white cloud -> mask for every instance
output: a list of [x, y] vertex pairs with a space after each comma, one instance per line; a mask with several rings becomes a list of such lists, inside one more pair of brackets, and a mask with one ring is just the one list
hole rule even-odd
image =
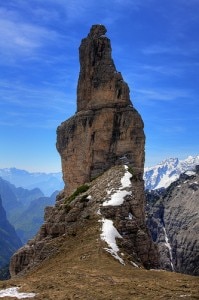
[[195, 54], [198, 53], [198, 48], [196, 44], [195, 46], [191, 45], [194, 47], [189, 47], [189, 45], [183, 45], [183, 47], [176, 46], [170, 45], [163, 45], [153, 44], [155, 45], [151, 45], [144, 49], [142, 49], [142, 53], [146, 55], [155, 55], [159, 54], [166, 55], [164, 54], [171, 55], [177, 55], [190, 56]]
[[140, 66], [140, 70], [152, 72], [158, 73], [162, 75], [171, 76], [181, 76], [184, 71], [185, 71], [182, 65], [178, 66], [174, 64], [171, 66], [166, 65], [162, 65], [155, 63], [154, 64], [148, 65], [145, 64], [145, 65]]
[[0, 33], [1, 35], [0, 46], [5, 48], [9, 48], [13, 50], [22, 51], [30, 51], [36, 48], [41, 47], [44, 41], [53, 39], [56, 37], [56, 33], [54, 32], [38, 26], [35, 26], [24, 23], [16, 23], [11, 20], [0, 19]]
[[58, 39], [60, 39], [60, 35], [53, 30], [21, 20], [17, 13], [13, 13], [4, 9], [0, 9], [0, 37], [1, 35], [0, 44], [0, 49], [1, 57], [4, 63], [5, 58], [6, 59], [14, 60], [18, 57], [27, 57], [33, 55], [50, 43], [52, 44]]
[[143, 104], [152, 105], [158, 101], [161, 102], [170, 102], [174, 101], [178, 99], [191, 99], [192, 95], [191, 91], [183, 89], [164, 89], [159, 90], [161, 89], [156, 88], [155, 90], [153, 89], [135, 89], [134, 92], [136, 94], [136, 98], [141, 99], [140, 102], [141, 100]]
[[0, 124], [2, 126], [18, 126], [44, 128], [56, 128], [63, 120], [68, 118], [75, 112], [76, 106], [76, 99], [74, 93], [65, 92], [61, 86], [55, 87], [57, 86], [51, 87], [50, 83], [39, 86], [31, 86], [21, 82], [13, 81], [10, 82], [5, 80], [0, 81], [0, 94], [1, 92], [0, 105], [1, 111], [3, 112], [1, 117]]

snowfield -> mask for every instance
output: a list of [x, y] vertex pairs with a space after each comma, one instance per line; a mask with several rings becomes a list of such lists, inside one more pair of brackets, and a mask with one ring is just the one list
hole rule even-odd
[[[126, 171], [124, 175], [121, 179], [121, 187], [112, 194], [110, 199], [106, 200], [103, 204], [103, 206], [115, 206], [122, 205], [124, 201], [124, 199], [127, 195], [131, 195], [132, 192], [124, 189], [131, 187], [131, 183], [130, 179], [132, 176], [132, 175], [129, 171], [128, 173], [128, 168], [125, 164], [125, 171]], [[109, 196], [112, 192], [112, 190], [108, 190], [107, 193]]]
[[116, 238], [121, 238], [122, 240], [122, 237], [117, 230], [113, 225], [113, 222], [114, 221], [103, 218], [102, 221], [102, 232], [100, 236], [102, 241], [103, 239], [107, 244], [109, 248], [103, 248], [108, 252], [115, 258], [120, 261], [121, 264], [124, 264], [124, 262], [122, 258], [118, 255], [119, 249], [116, 242]]
[[[104, 249], [108, 252], [122, 264], [125, 265], [124, 261], [123, 260], [119, 255], [119, 249], [116, 242], [116, 238], [121, 238], [122, 240], [122, 237], [114, 226], [113, 221], [108, 219], [102, 218], [101, 223], [102, 221], [102, 232], [100, 236], [102, 241], [103, 240], [107, 243], [108, 247]], [[128, 170], [128, 166], [124, 165], [125, 171], [124, 175], [121, 179], [121, 186], [116, 190], [112, 190], [114, 189], [107, 190], [107, 194], [109, 195], [110, 199], [105, 200], [102, 205], [103, 206], [118, 206], [123, 204], [124, 200], [127, 195], [131, 195], [132, 191], [128, 190], [131, 186], [131, 182], [130, 177], [131, 179], [132, 175]], [[129, 214], [129, 219], [131, 219], [133, 215]]]
[[28, 298], [34, 298], [36, 294], [34, 293], [26, 293], [18, 292], [19, 287], [10, 287], [12, 288], [3, 289], [5, 290], [0, 290], [0, 298], [7, 297], [14, 297], [19, 299]]
[[196, 157], [190, 156], [188, 157], [184, 160], [180, 160], [177, 158], [171, 158], [167, 159], [153, 167], [149, 167], [145, 168], [144, 172], [145, 188], [149, 190], [152, 190], [162, 188], [166, 188], [173, 182], [177, 180], [182, 173], [186, 172], [186, 174], [190, 176], [194, 174], [193, 171], [194, 170], [196, 165], [199, 165], [199, 155], [195, 156]]

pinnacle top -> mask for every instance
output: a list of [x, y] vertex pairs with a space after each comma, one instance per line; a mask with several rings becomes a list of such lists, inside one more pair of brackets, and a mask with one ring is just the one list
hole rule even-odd
[[80, 70], [77, 91], [77, 112], [84, 110], [95, 109], [100, 107], [123, 106], [132, 105], [129, 96], [129, 90], [128, 86], [124, 81], [120, 72], [117, 71], [113, 60], [111, 54], [112, 51], [110, 39], [105, 36], [107, 31], [104, 25], [98, 24], [92, 26], [89, 33], [86, 38], [82, 39], [79, 49], [80, 65]]
[[104, 25], [100, 24], [95, 24], [97, 25], [92, 25], [91, 30], [90, 28], [90, 33], [87, 35], [92, 38], [97, 38], [101, 36], [106, 34], [107, 30]]

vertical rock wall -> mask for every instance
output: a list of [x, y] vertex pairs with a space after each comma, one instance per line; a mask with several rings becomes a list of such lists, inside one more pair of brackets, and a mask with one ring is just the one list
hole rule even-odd
[[77, 113], [71, 118], [60, 125], [57, 130], [57, 148], [61, 156], [63, 176], [67, 188], [66, 190], [69, 195], [72, 192], [80, 185], [99, 175], [112, 166], [126, 162], [133, 167], [137, 177], [142, 178], [144, 162], [144, 149], [145, 139], [142, 120], [138, 112], [134, 109], [129, 97], [129, 90], [128, 86], [124, 81], [120, 72], [117, 72], [111, 56], [111, 49], [110, 40], [105, 36], [106, 30], [103, 25], [93, 25], [86, 39], [82, 40], [79, 50], [80, 55], [80, 71], [77, 90]]

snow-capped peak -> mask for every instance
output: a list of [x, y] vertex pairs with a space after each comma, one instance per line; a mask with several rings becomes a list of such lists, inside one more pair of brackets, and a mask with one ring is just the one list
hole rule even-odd
[[198, 155], [194, 157], [193, 156], [189, 156], [185, 159], [184, 160], [180, 160], [177, 158], [170, 158], [163, 161], [155, 166], [145, 168], [144, 176], [145, 184], [146, 189], [156, 189], [164, 187], [165, 188], [167, 187], [173, 182], [179, 178], [180, 174], [185, 172], [186, 171], [193, 170], [198, 163], [199, 165], [199, 155]]

